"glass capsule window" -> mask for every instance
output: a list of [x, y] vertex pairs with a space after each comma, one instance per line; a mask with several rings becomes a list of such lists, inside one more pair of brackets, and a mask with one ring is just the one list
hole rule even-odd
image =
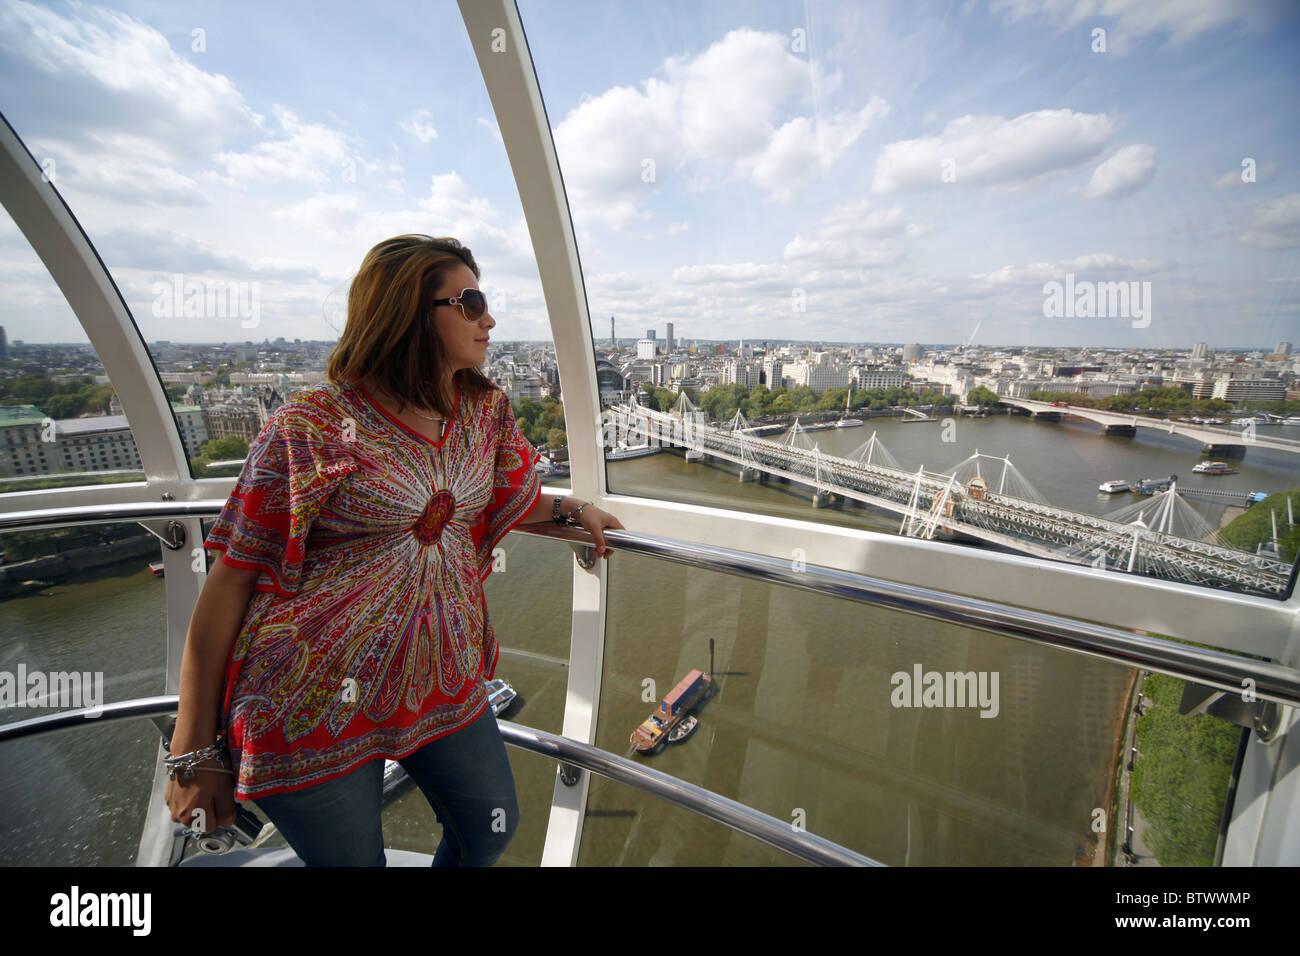
[[608, 486], [615, 492], [794, 517], [1013, 552], [1234, 591], [1284, 596], [1300, 542], [1300, 363], [1295, 356], [1300, 177], [1294, 162], [1300, 123], [1287, 107], [1300, 90], [1292, 58], [1298, 22], [1293, 8], [1216, 6], [1200, 17], [1041, 3], [941, 5], [777, 2], [758, 5], [609, 3], [593, 9], [524, 0], [519, 5], [545, 99], [582, 257], [603, 407], [616, 423], [605, 434]]

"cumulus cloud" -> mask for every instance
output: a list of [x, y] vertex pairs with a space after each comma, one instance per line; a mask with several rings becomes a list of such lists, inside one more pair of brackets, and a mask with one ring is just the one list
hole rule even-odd
[[777, 201], [788, 202], [842, 155], [867, 129], [888, 113], [888, 103], [875, 96], [862, 108], [817, 116], [791, 115], [793, 103], [807, 96], [813, 84], [825, 90], [836, 87], [836, 77], [821, 77], [819, 67], [789, 53], [784, 35], [738, 28], [695, 57], [671, 57], [663, 64], [662, 77], [650, 77], [637, 86], [617, 86], [581, 102], [554, 130], [569, 196], [582, 218], [619, 228], [647, 216], [641, 205], [666, 178], [679, 175], [698, 185], [732, 177], [745, 178]]
[[787, 243], [782, 252], [786, 261], [803, 260], [805, 264], [831, 268], [860, 269], [899, 264], [906, 256], [906, 242], [924, 235], [926, 231], [920, 224], [909, 221], [900, 208], [878, 208], [865, 199], [833, 206], [809, 234], [800, 233]]
[[1291, 193], [1278, 199], [1260, 204], [1254, 211], [1254, 219], [1250, 229], [1240, 237], [1244, 244], [1264, 249], [1274, 249], [1300, 246], [1300, 193]]
[[198, 183], [175, 168], [185, 162], [205, 162], [227, 138], [263, 135], [262, 123], [227, 76], [206, 72], [174, 51], [164, 34], [127, 14], [98, 7], [78, 7], [71, 17], [21, 0], [0, 5], [0, 51], [13, 63], [41, 78], [22, 90], [36, 121], [26, 133], [34, 152], [53, 159], [70, 187], [125, 202], [200, 204], [205, 201]]
[[819, 172], [828, 168], [874, 123], [888, 114], [889, 108], [886, 102], [878, 96], [872, 96], [868, 104], [859, 111], [829, 118], [819, 125], [807, 117], [797, 117], [783, 125], [773, 136], [762, 153], [753, 159], [744, 158], [737, 161], [737, 169], [745, 173], [774, 199], [780, 202], [791, 202], [806, 184], [810, 172]]
[[1144, 144], [1126, 146], [1095, 169], [1088, 184], [1083, 193], [1086, 198], [1102, 199], [1119, 198], [1132, 194], [1150, 182], [1156, 171], [1155, 148]]
[[226, 167], [229, 181], [236, 183], [287, 181], [301, 183], [322, 184], [341, 181], [345, 160], [357, 161], [357, 148], [346, 134], [321, 124], [301, 121], [294, 112], [282, 107], [275, 107], [274, 113], [283, 131], [283, 137], [261, 141], [245, 152], [221, 152], [214, 158]]
[[1114, 123], [1104, 114], [1077, 113], [1069, 109], [1028, 112], [1012, 119], [995, 116], [964, 116], [950, 121], [939, 135], [890, 143], [883, 147], [876, 161], [872, 192], [881, 193], [942, 186], [989, 185], [1027, 182], [1043, 175], [1075, 167], [1100, 153], [1114, 131]]

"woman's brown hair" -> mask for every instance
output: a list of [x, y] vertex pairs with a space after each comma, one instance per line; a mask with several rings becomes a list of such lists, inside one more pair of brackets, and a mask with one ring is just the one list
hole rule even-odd
[[454, 414], [455, 383], [471, 400], [496, 387], [479, 369], [462, 369], [448, 377], [446, 355], [432, 319], [433, 302], [447, 272], [463, 264], [478, 278], [481, 273], [469, 249], [453, 238], [435, 238], [420, 234], [406, 234], [377, 243], [366, 255], [350, 287], [345, 329], [329, 358], [326, 375], [335, 384], [368, 382], [377, 384], [399, 401], [399, 413], [408, 404], [435, 410], [449, 420]]

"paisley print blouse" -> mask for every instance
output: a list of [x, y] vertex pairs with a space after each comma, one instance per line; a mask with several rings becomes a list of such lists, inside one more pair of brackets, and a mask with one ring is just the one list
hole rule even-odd
[[227, 664], [221, 719], [232, 749], [241, 752], [236, 795], [248, 799], [303, 788], [335, 778], [372, 759], [404, 757], [428, 741], [465, 727], [487, 706], [484, 680], [495, 672], [498, 650], [482, 589], [498, 542], [535, 507], [541, 489], [534, 467], [538, 454], [518, 428], [509, 399], [498, 388], [474, 402], [457, 391], [455, 412], [440, 442], [432, 442], [398, 421], [358, 386], [324, 383], [296, 393], [275, 412], [252, 444], [240, 478], [204, 544], [233, 567], [262, 570]]

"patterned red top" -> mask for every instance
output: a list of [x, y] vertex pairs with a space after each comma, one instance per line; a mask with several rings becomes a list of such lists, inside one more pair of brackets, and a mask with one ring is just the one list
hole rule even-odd
[[441, 442], [433, 443], [398, 421], [358, 386], [324, 383], [296, 393], [274, 413], [253, 443], [235, 489], [204, 544], [232, 567], [262, 569], [227, 666], [221, 723], [241, 759], [236, 795], [248, 799], [316, 785], [378, 757], [398, 758], [473, 721], [487, 704], [484, 683], [495, 671], [498, 651], [481, 584], [491, 570], [495, 545], [534, 508], [541, 490], [534, 466], [539, 455], [519, 430], [509, 400], [498, 388], [474, 403], [457, 390], [455, 411]]

